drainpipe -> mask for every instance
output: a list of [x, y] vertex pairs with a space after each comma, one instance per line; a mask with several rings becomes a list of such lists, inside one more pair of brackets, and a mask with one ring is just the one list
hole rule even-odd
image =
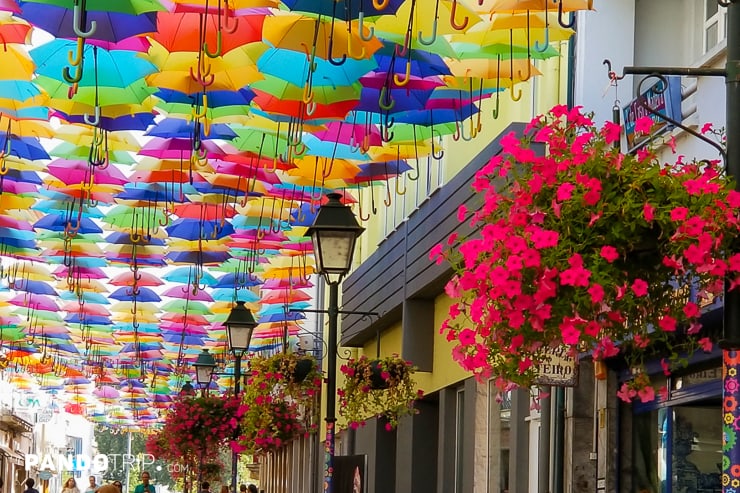
[[565, 389], [561, 387], [556, 387], [553, 393], [553, 418], [554, 428], [552, 442], [553, 453], [552, 472], [552, 493], [563, 493], [564, 469], [564, 453], [565, 395]]

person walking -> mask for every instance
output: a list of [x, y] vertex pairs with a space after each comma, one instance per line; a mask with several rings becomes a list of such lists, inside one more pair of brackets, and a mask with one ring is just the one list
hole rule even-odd
[[122, 484], [120, 481], [116, 480], [112, 483], [117, 489], [118, 487], [119, 493], [122, 493]]
[[142, 483], [135, 487], [134, 493], [156, 493], [154, 486], [150, 484], [150, 473], [147, 471], [143, 471], [140, 476]]
[[25, 482], [26, 488], [23, 493], [39, 493], [37, 489], [34, 488], [35, 482], [36, 481], [32, 478], [28, 478]]
[[206, 481], [201, 482], [201, 486], [200, 493], [210, 493], [210, 483]]
[[98, 489], [98, 485], [96, 483], [96, 477], [94, 476], [90, 476], [89, 479], [89, 484], [84, 493], [96, 493]]
[[64, 486], [62, 490], [62, 493], [80, 493], [80, 491], [78, 487], [77, 488], [76, 480], [72, 477], [71, 477], [67, 479], [67, 480], [64, 484]]

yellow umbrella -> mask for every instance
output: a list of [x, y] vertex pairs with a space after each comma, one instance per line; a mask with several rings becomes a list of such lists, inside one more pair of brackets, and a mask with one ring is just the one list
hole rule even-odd
[[567, 12], [581, 10], [593, 10], [593, 0], [497, 0], [488, 0], [483, 4], [488, 7], [488, 12], [537, 10], [546, 11], [558, 11]]
[[0, 73], [0, 80], [31, 80], [33, 74], [35, 69], [35, 64], [24, 50], [13, 45], [4, 45], [2, 50], [0, 50], [0, 65], [3, 69]]
[[542, 75], [540, 71], [530, 63], [529, 59], [511, 59], [502, 64], [497, 59], [466, 59], [464, 60], [448, 60], [447, 64], [454, 76], [467, 77], [471, 77], [475, 79], [487, 79], [492, 80], [501, 79], [526, 80], [533, 76]]
[[345, 159], [333, 159], [324, 157], [312, 156], [307, 156], [293, 161], [296, 167], [285, 172], [290, 176], [302, 177], [310, 179], [325, 180], [332, 180], [337, 179], [348, 180], [355, 177], [361, 170], [358, 166]]
[[415, 2], [405, 1], [397, 11], [395, 15], [388, 15], [380, 17], [375, 23], [375, 31], [402, 34], [408, 33], [412, 4], [414, 9], [411, 30], [412, 39], [430, 41], [440, 36], [464, 32], [482, 21], [479, 15], [472, 9], [468, 7], [460, 0], [416, 0]]
[[[267, 48], [263, 43], [252, 43], [232, 50], [222, 56], [211, 59], [203, 56], [200, 61], [197, 52], [170, 52], [157, 42], [153, 41], [149, 53], [151, 60], [161, 71], [150, 75], [146, 79], [149, 86], [171, 89], [190, 93], [202, 91], [204, 86], [212, 90], [227, 90], [236, 91], [262, 78], [256, 66], [256, 60]], [[203, 81], [196, 80], [199, 75]]]
[[2, 193], [0, 196], [0, 211], [6, 211], [12, 209], [26, 209], [30, 207], [35, 204], [36, 200], [32, 197], [26, 197], [10, 193]]
[[322, 59], [350, 57], [357, 59], [368, 59], [383, 46], [381, 41], [373, 37], [367, 42], [360, 36], [355, 28], [350, 35], [348, 23], [340, 20], [324, 21], [315, 17], [311, 17], [293, 13], [282, 13], [265, 18], [263, 29], [263, 40], [272, 47], [305, 53], [308, 59], [313, 55]]
[[[276, 8], [280, 5], [278, 0], [228, 0], [228, 5], [230, 10], [252, 9], [262, 7], [269, 7]], [[192, 11], [192, 6], [197, 6], [205, 12], [205, 9], [208, 4], [209, 8], [209, 12], [215, 12], [216, 10], [217, 1], [211, 0], [171, 0], [176, 6], [174, 10], [176, 12], [180, 11], [180, 6], [188, 6], [181, 11]]]
[[[90, 146], [97, 137], [98, 130], [88, 125], [64, 125], [55, 131], [55, 137], [78, 146]], [[110, 150], [128, 151], [135, 152], [142, 147], [131, 133], [123, 131], [108, 132], [108, 145]]]

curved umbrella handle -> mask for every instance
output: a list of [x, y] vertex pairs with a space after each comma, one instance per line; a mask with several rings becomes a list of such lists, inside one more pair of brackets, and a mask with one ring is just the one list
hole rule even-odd
[[4, 176], [8, 173], [9, 169], [6, 164], [6, 158], [7, 157], [4, 156], [0, 157], [0, 176]]
[[307, 116], [312, 116], [314, 113], [316, 109], [317, 105], [315, 101], [312, 101], [306, 104], [306, 112]]
[[359, 55], [355, 54], [353, 51], [352, 36], [348, 34], [347, 43], [347, 51], [350, 57], [355, 60], [362, 60], [366, 58], [366, 47], [363, 45], [361, 45], [361, 51]]
[[75, 33], [78, 37], [84, 38], [88, 38], [93, 35], [96, 31], [97, 27], [97, 22], [93, 20], [90, 23], [90, 28], [87, 32], [83, 30], [85, 26], [82, 25], [82, 12], [83, 6], [78, 4], [73, 7], [73, 29]]
[[82, 62], [84, 50], [85, 38], [79, 36], [77, 40], [76, 51], [71, 49], [68, 53], [68, 60], [71, 66], [78, 66]]
[[[222, 22], [222, 30], [228, 34], [233, 34], [237, 30], [239, 23], [239, 18], [234, 16], [233, 10], [229, 8], [228, 1], [225, 4], [225, 9]], [[234, 21], [232, 25], [229, 24], [230, 21]]]
[[73, 84], [80, 82], [83, 74], [83, 64], [81, 63], [75, 68], [77, 72], [73, 75], [71, 75], [70, 67], [63, 67], [62, 75], [66, 82]]
[[394, 82], [398, 87], [402, 87], [406, 86], [409, 82], [411, 78], [411, 64], [410, 60], [407, 60], [405, 72], [405, 78], [401, 79], [398, 74], [394, 74], [393, 78]]
[[529, 80], [532, 76], [532, 64], [530, 63], [528, 58], [527, 69], [527, 74], [526, 78], [522, 77], [522, 75], [523, 75], [521, 70], [517, 70], [517, 75], [519, 78], [521, 82], [525, 82]]
[[512, 101], [517, 102], [522, 99], [522, 89], [519, 89], [516, 97], [514, 94], [513, 88], [514, 87], [510, 88], [510, 94]]
[[545, 28], [545, 41], [540, 45], [539, 40], [535, 40], [534, 45], [535, 50], [540, 53], [544, 53], [548, 49], [550, 45], [550, 37], [549, 28], [547, 25]]
[[424, 38], [423, 32], [420, 30], [417, 37], [419, 43], [426, 46], [430, 46], [434, 44], [437, 38], [438, 24], [438, 20], [436, 17], [433, 22], [432, 29], [432, 33], [430, 38]]
[[384, 10], [389, 4], [390, 0], [372, 0], [373, 4], [373, 7], [377, 10]]
[[210, 52], [206, 41], [203, 44], [203, 49], [205, 54], [210, 58], [216, 58], [222, 55], [222, 32], [218, 30], [217, 35], [217, 43], [215, 52]]
[[83, 117], [84, 121], [89, 125], [96, 127], [99, 125], [100, 121], [101, 114], [101, 110], [100, 106], [95, 106], [94, 110], [94, 114], [93, 118], [90, 118], [89, 114], [85, 113]]
[[452, 5], [450, 11], [450, 23], [452, 27], [456, 30], [461, 31], [466, 29], [469, 23], [469, 18], [467, 15], [462, 23], [458, 23], [456, 19], [456, 13], [458, 5], [458, 0], [452, 0]]
[[392, 109], [395, 105], [395, 100], [393, 100], [391, 96], [388, 92], [387, 87], [384, 85], [381, 90], [378, 101], [379, 107], [384, 110], [388, 111]]
[[[575, 23], [575, 17], [572, 17], [569, 22], [565, 22], [564, 20], [563, 0], [560, 0], [558, 7], [558, 22], [560, 26], [566, 29], [574, 28]], [[591, 2], [589, 5], [592, 6]]]
[[368, 27], [369, 36], [364, 34], [364, 12], [360, 10], [358, 17], [358, 25], [359, 37], [364, 41], [370, 41], [374, 36], [375, 30], [374, 26]]

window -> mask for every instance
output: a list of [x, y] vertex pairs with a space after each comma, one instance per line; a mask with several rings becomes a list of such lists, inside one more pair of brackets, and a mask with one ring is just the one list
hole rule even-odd
[[726, 25], [727, 27], [727, 8], [720, 6], [716, 0], [705, 0], [704, 43], [704, 52], [708, 52], [726, 38], [727, 34]]

